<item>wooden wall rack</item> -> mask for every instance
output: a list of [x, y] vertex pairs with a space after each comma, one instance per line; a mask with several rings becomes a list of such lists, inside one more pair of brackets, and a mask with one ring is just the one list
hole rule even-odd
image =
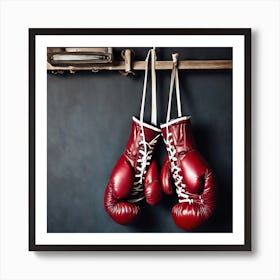
[[[56, 73], [62, 73], [65, 71], [69, 71], [70, 73], [74, 73], [78, 70], [89, 70], [93, 72], [97, 72], [101, 70], [116, 70], [120, 72], [125, 75], [130, 74], [134, 74], [134, 71], [145, 70], [146, 62], [144, 61], [133, 61], [133, 52], [128, 49], [127, 50], [123, 50], [122, 55], [123, 61], [113, 61], [112, 63], [80, 65], [55, 65], [51, 64], [50, 60], [47, 61], [47, 70]], [[217, 69], [232, 69], [232, 60], [179, 60], [178, 64], [178, 68], [187, 70], [198, 69], [209, 69], [213, 70]], [[155, 66], [156, 70], [172, 70], [173, 61], [156, 61]]]

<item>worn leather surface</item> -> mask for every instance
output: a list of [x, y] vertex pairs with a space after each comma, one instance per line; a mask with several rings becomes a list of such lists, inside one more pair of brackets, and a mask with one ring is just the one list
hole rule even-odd
[[146, 202], [151, 205], [155, 205], [160, 202], [162, 195], [161, 187], [160, 186], [159, 175], [157, 165], [155, 160], [152, 160], [152, 161], [147, 171], [144, 183], [144, 189]]
[[[176, 164], [181, 170], [180, 174], [183, 178], [182, 183], [186, 185], [184, 192], [189, 195], [189, 197], [193, 199], [193, 203], [185, 202], [177, 203], [172, 209], [172, 217], [177, 226], [186, 230], [190, 230], [198, 227], [211, 217], [215, 208], [215, 193], [216, 185], [213, 172], [206, 161], [197, 149], [192, 131], [190, 119], [189, 119], [176, 122], [162, 129], [163, 138], [167, 139], [167, 133], [171, 133], [172, 142], [176, 150], [175, 156], [177, 159]], [[170, 159], [166, 158], [161, 173], [161, 183], [164, 193], [169, 195], [173, 193], [170, 177]], [[183, 199], [179, 194], [178, 199]]]
[[[129, 224], [134, 222], [140, 213], [140, 209], [137, 203], [132, 203], [128, 201], [132, 199], [130, 198], [137, 198], [138, 194], [140, 197], [144, 195], [147, 203], [153, 205], [159, 202], [161, 197], [161, 191], [156, 163], [153, 160], [147, 168], [147, 172], [143, 184], [143, 193], [138, 193], [136, 197], [132, 195], [134, 188], [133, 183], [137, 180], [135, 176], [140, 171], [137, 167], [138, 161], [142, 156], [140, 152], [143, 147], [140, 142], [142, 138], [140, 135], [142, 129], [139, 124], [133, 120], [132, 123], [131, 133], [124, 152], [120, 157], [113, 170], [104, 193], [104, 206], [106, 211], [114, 221], [120, 224]], [[145, 139], [148, 142], [154, 139], [154, 138], [160, 133], [151, 129], [145, 127], [143, 128]]]

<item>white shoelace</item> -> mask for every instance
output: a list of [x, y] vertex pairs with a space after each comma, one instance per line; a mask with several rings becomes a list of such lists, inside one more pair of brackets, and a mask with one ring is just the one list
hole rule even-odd
[[179, 200], [179, 203], [186, 202], [190, 204], [196, 203], [203, 204], [204, 202], [202, 195], [188, 193], [186, 190], [186, 185], [183, 181], [183, 177], [181, 174], [181, 170], [180, 166], [176, 164], [178, 160], [176, 156], [176, 150], [174, 145], [173, 144], [172, 134], [168, 130], [166, 139], [164, 139], [164, 141], [167, 147], [167, 149], [170, 165], [170, 170], [172, 174], [176, 188], [176, 192], [178, 196]]
[[179, 203], [186, 202], [190, 203], [191, 204], [193, 203], [193, 199], [191, 199], [185, 190], [186, 186], [183, 182], [183, 178], [181, 174], [180, 174], [182, 170], [181, 169], [176, 163], [177, 162], [176, 151], [175, 147], [173, 144], [172, 133], [168, 132], [167, 131], [167, 136], [164, 140], [165, 143], [167, 147], [167, 151], [168, 153], [171, 171], [174, 181], [174, 183], [176, 187], [176, 192], [179, 198]]
[[[140, 134], [141, 139], [139, 143], [139, 149], [141, 146], [144, 148], [139, 150], [141, 157], [137, 159], [137, 164], [136, 169], [137, 171], [135, 175], [136, 181], [134, 181], [133, 186], [133, 190], [131, 193], [132, 197], [136, 196], [136, 198], [132, 198], [128, 200], [128, 201], [133, 203], [138, 202], [144, 199], [144, 182], [147, 170], [147, 169], [151, 163], [152, 154], [158, 139], [159, 135], [158, 135], [153, 139], [149, 142], [145, 142], [145, 136], [142, 129], [142, 131]], [[139, 197], [137, 196], [142, 195]]]

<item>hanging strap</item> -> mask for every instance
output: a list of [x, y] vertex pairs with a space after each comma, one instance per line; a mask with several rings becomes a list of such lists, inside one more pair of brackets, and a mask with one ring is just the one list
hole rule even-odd
[[151, 123], [156, 126], [157, 124], [157, 110], [156, 93], [156, 72], [155, 68], [156, 52], [154, 47], [151, 51], [151, 73], [152, 91], [152, 96], [151, 119]]
[[173, 65], [171, 75], [170, 88], [169, 93], [168, 108], [167, 112], [166, 123], [170, 122], [171, 110], [172, 97], [174, 86], [174, 79], [175, 81], [176, 94], [177, 104], [177, 109], [178, 117], [181, 117], [182, 115], [181, 103], [180, 94], [179, 84], [178, 67], [178, 54], [177, 53], [173, 54], [172, 55]]
[[155, 65], [156, 55], [155, 48], [149, 50], [147, 56], [145, 60], [146, 63], [143, 90], [141, 106], [140, 115], [140, 122], [143, 123], [144, 117], [145, 101], [146, 97], [147, 85], [148, 74], [149, 62], [150, 54], [151, 56], [151, 74], [152, 92], [151, 113], [151, 123], [156, 126], [157, 124], [157, 112], [156, 91], [156, 76]]

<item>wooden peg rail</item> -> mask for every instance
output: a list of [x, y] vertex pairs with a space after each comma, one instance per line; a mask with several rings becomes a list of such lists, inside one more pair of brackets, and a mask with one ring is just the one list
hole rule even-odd
[[[178, 66], [179, 69], [232, 69], [232, 60], [188, 60], [186, 61], [179, 61]], [[125, 61], [119, 61], [114, 63], [114, 65], [107, 64], [101, 65], [75, 66], [54, 66], [47, 62], [47, 70], [53, 70], [51, 71], [60, 70], [90, 70], [94, 71], [105, 70], [111, 70], [126, 71]], [[173, 61], [157, 61], [155, 66], [156, 70], [171, 70]], [[145, 70], [146, 61], [134, 61], [131, 70], [134, 71], [141, 70]]]
[[[47, 64], [47, 69], [55, 73], [61, 73], [64, 71], [70, 71], [70, 73], [74, 73], [78, 70], [90, 70], [94, 72], [97, 72], [101, 70], [115, 70], [119, 71], [123, 74], [126, 75], [135, 71], [141, 70], [145, 70], [146, 65], [146, 61], [134, 61], [133, 58], [134, 53], [131, 49], [127, 49], [122, 51], [122, 56], [123, 60], [119, 61], [112, 61], [108, 63], [101, 64], [101, 63], [79, 65], [75, 64], [71, 64], [67, 65], [63, 64], [59, 65], [57, 64], [51, 63], [51, 59], [48, 59]], [[232, 60], [178, 60], [178, 69], [185, 69], [189, 70], [196, 69], [232, 69]], [[155, 61], [155, 70], [171, 70], [173, 65], [173, 61]], [[68, 53], [64, 51], [62, 54], [70, 54]], [[81, 51], [82, 49], [73, 50], [76, 51]]]

